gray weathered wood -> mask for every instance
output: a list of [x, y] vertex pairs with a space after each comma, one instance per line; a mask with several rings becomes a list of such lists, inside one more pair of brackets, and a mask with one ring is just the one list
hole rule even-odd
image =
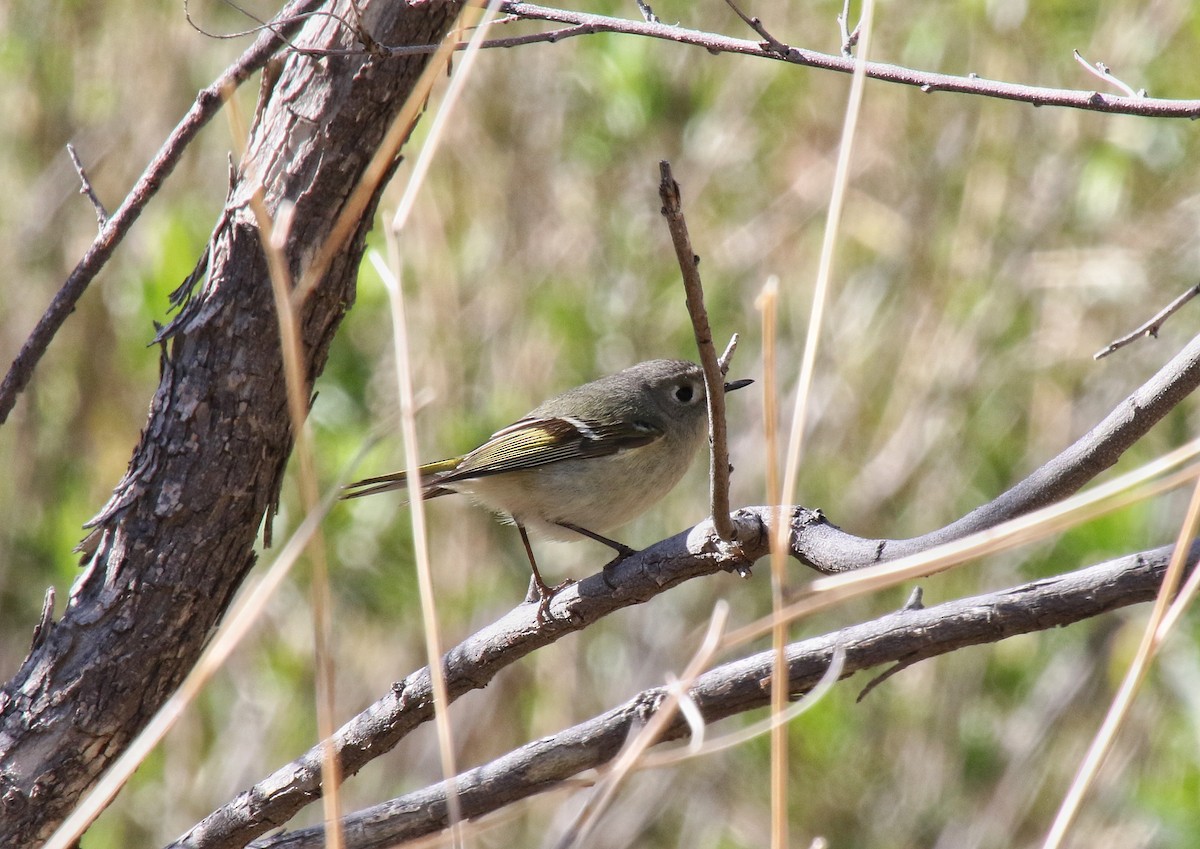
[[[87, 569], [74, 586], [61, 620], [41, 629], [30, 656], [0, 694], [0, 846], [17, 849], [42, 843], [187, 674], [254, 560], [255, 536], [271, 515], [292, 443], [271, 287], [257, 229], [246, 202], [257, 178], [272, 214], [285, 199], [296, 205], [287, 248], [292, 274], [298, 276], [319, 248], [429, 57], [370, 57], [343, 23], [325, 16], [309, 19], [295, 41], [301, 45], [345, 52], [320, 58], [289, 51], [276, 83], [262, 98], [245, 159], [213, 237], [208, 278], [191, 296], [165, 335], [162, 374], [142, 437], [112, 498], [95, 520]], [[310, 382], [321, 372], [335, 330], [354, 299], [356, 274], [374, 209], [373, 202], [303, 309], [301, 325]], [[373, 39], [385, 44], [434, 43], [447, 31], [461, 5], [451, 0], [409, 3], [360, 2]]]

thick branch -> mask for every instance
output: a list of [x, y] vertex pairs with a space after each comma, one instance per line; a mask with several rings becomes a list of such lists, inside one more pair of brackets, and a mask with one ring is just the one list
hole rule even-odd
[[[555, 594], [551, 603], [549, 620], [539, 622], [537, 601], [523, 604], [450, 650], [445, 657], [446, 685], [451, 700], [486, 686], [504, 668], [540, 648], [588, 626], [615, 611], [643, 602], [689, 579], [726, 571], [746, 569], [766, 553], [768, 538], [763, 521], [769, 508], [756, 508], [735, 513], [740, 531], [738, 548], [720, 545], [709, 523], [656, 544]], [[230, 849], [243, 846], [255, 837], [288, 821], [296, 812], [319, 796], [321, 747], [316, 745], [300, 758], [279, 769], [204, 819], [172, 846], [176, 849]], [[356, 773], [371, 760], [390, 750], [407, 734], [433, 717], [433, 704], [428, 669], [423, 667], [392, 687], [390, 692], [338, 730], [333, 740], [344, 776]]]
[[[192, 666], [253, 561], [257, 531], [270, 518], [291, 446], [276, 315], [259, 235], [246, 201], [260, 185], [271, 216], [287, 201], [294, 211], [285, 253], [295, 280], [316, 255], [427, 61], [354, 55], [316, 60], [293, 51], [273, 86], [265, 86], [245, 157], [212, 241], [209, 277], [172, 324], [147, 425], [123, 481], [93, 524], [88, 568], [75, 584], [61, 622], [45, 626], [29, 658], [0, 694], [0, 845], [10, 849], [39, 845], [167, 698]], [[322, 369], [334, 333], [350, 303], [375, 203], [368, 203], [342, 253], [335, 257], [298, 317], [309, 386]], [[417, 3], [359, 3], [378, 37], [389, 42], [436, 42], [452, 26], [461, 5], [457, 0], [429, 0]], [[334, 19], [311, 17], [296, 38], [301, 47], [349, 49], [357, 37]]]
[[[826, 671], [836, 646], [846, 651], [843, 677], [882, 664], [910, 664], [970, 646], [996, 642], [1010, 637], [1072, 624], [1155, 596], [1172, 550], [1169, 546], [1048, 579], [924, 609], [903, 610], [870, 622], [789, 645], [786, 653], [792, 694], [809, 691]], [[586, 770], [602, 767], [618, 753], [630, 733], [645, 723], [667, 694], [662, 687], [639, 693], [622, 705], [564, 731], [526, 745], [480, 767], [465, 772], [457, 780], [458, 801], [465, 815], [475, 818], [554, 787]], [[447, 826], [444, 782], [348, 815], [343, 822], [349, 849], [375, 849], [436, 832]], [[696, 680], [690, 695], [708, 723], [768, 705], [773, 652], [767, 651], [717, 667]], [[324, 845], [322, 828], [309, 828], [257, 841], [258, 849], [314, 849]], [[685, 721], [676, 718], [662, 740], [677, 740], [689, 734]], [[1200, 549], [1193, 548], [1193, 564]]]
[[221, 107], [224, 97], [264, 65], [282, 45], [284, 39], [297, 29], [305, 14], [321, 5], [324, 0], [293, 0], [274, 20], [270, 29], [264, 30], [249, 49], [214, 82], [199, 92], [191, 108], [173, 131], [116, 212], [102, 220], [100, 233], [68, 277], [23, 345], [0, 386], [0, 424], [4, 424], [18, 397], [27, 385], [38, 362], [88, 286], [103, 267], [148, 203], [171, 173], [189, 144]]

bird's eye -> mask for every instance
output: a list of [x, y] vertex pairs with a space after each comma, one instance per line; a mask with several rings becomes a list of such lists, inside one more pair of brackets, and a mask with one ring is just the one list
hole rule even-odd
[[691, 384], [683, 384], [675, 388], [674, 395], [675, 399], [684, 404], [690, 404], [696, 396], [696, 392], [695, 387]]

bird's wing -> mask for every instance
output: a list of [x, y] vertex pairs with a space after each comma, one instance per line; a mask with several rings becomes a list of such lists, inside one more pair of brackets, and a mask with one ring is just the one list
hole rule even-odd
[[646, 445], [662, 437], [664, 431], [650, 424], [636, 422], [602, 423], [590, 422], [571, 417], [525, 418], [497, 432], [484, 444], [464, 457], [455, 468], [434, 478], [430, 483], [441, 484], [531, 468], [568, 460], [605, 456]]
[[[366, 479], [349, 484], [344, 487], [343, 499], [355, 498], [403, 488], [407, 488], [407, 473], [403, 471]], [[439, 490], [434, 483], [439, 474], [453, 469], [458, 466], [463, 458], [452, 458], [420, 466], [421, 479], [427, 482], [424, 494], [426, 498], [447, 494], [448, 490]]]

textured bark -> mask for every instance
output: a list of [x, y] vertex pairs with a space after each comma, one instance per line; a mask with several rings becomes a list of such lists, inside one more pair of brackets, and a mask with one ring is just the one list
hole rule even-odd
[[[30, 655], [0, 696], [0, 845], [14, 849], [41, 843], [186, 676], [254, 559], [253, 544], [277, 497], [291, 444], [276, 318], [259, 235], [246, 202], [257, 180], [264, 186], [268, 210], [287, 200], [296, 205], [286, 252], [297, 279], [321, 245], [429, 57], [371, 58], [339, 21], [323, 17], [310, 20], [296, 40], [302, 46], [356, 52], [319, 59], [290, 52], [273, 90], [264, 94], [245, 159], [213, 237], [208, 279], [164, 334], [162, 375], [142, 438], [111, 500], [94, 521], [88, 567], [73, 587], [62, 620], [39, 627]], [[374, 207], [372, 203], [304, 308], [301, 323], [310, 384], [323, 368], [332, 337], [354, 297], [356, 274]], [[422, 3], [359, 3], [372, 36], [384, 45], [438, 42], [453, 21], [460, 3], [432, 0]]]
[[[969, 647], [1071, 624], [1135, 603], [1150, 601], [1157, 593], [1173, 549], [1167, 546], [1050, 578], [925, 609], [905, 609], [882, 618], [790, 644], [786, 649], [791, 693], [808, 693], [828, 670], [836, 648], [845, 651], [842, 679], [880, 664], [894, 664], [884, 676], [923, 660]], [[617, 756], [633, 732], [640, 730], [667, 699], [668, 689], [659, 687], [642, 691], [615, 708], [553, 735], [542, 737], [457, 777], [456, 790], [463, 817], [477, 818], [556, 787], [590, 769], [601, 770]], [[442, 831], [449, 824], [444, 781], [347, 815], [342, 820], [346, 849], [382, 849]], [[769, 705], [774, 652], [765, 651], [718, 666], [699, 676], [689, 689], [690, 700], [708, 723]], [[323, 828], [317, 827], [265, 837], [252, 843], [253, 849], [316, 849], [325, 845]], [[682, 739], [691, 733], [686, 719], [676, 714], [657, 742]], [[232, 838], [225, 842], [175, 844], [167, 849], [200, 846], [210, 849], [231, 849], [244, 843]], [[1194, 564], [1200, 548], [1194, 545], [1189, 563]]]

